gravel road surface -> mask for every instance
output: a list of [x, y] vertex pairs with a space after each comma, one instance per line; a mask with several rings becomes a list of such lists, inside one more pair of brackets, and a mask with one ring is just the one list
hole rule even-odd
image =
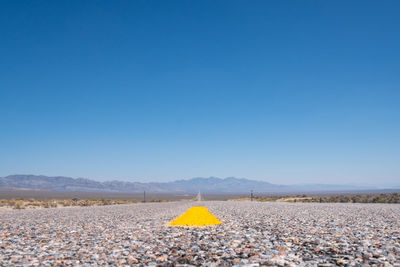
[[210, 266], [288, 266], [333, 266], [337, 265], [358, 266], [400, 266], [400, 204], [342, 204], [310, 203], [268, 203], [252, 202], [215, 201], [200, 203], [224, 223], [219, 226], [201, 228], [187, 228], [166, 226], [165, 224], [198, 203], [190, 202], [151, 203], [124, 205], [53, 209], [0, 211], [0, 265], [26, 266], [35, 265], [72, 265], [77, 266], [108, 265], [177, 266], [181, 265]]

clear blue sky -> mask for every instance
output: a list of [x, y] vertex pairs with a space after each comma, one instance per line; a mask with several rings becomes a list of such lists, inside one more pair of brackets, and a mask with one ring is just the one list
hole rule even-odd
[[95, 178], [99, 180], [164, 181], [202, 176], [245, 177], [277, 183], [337, 183], [400, 184], [400, 1], [1, 1], [0, 10], [0, 176], [15, 174], [37, 174]]

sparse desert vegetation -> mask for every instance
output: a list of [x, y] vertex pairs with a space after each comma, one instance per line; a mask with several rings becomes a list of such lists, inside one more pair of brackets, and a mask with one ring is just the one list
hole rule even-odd
[[[30, 209], [49, 208], [72, 207], [103, 206], [108, 205], [129, 204], [138, 203], [141, 201], [135, 200], [129, 200], [107, 199], [80, 199], [76, 198], [70, 199], [39, 199], [41, 200], [33, 199], [13, 198], [11, 199], [0, 199], [0, 208], [11, 209]], [[147, 202], [167, 202], [167, 200], [162, 200], [152, 199]]]
[[[302, 202], [325, 203], [400, 203], [400, 194], [396, 193], [385, 194], [345, 194], [329, 195], [325, 195], [315, 196], [317, 195], [309, 196], [305, 195], [289, 196], [258, 196], [254, 198], [256, 201], [265, 202]], [[245, 199], [250, 199], [248, 198], [242, 198]]]

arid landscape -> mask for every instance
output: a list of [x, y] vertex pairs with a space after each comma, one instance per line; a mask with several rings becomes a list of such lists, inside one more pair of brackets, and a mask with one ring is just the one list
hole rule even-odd
[[353, 1], [223, 1], [219, 0], [185, 1], [23, 0], [3, 0], [0, 6], [0, 267], [62, 266], [219, 267], [301, 266], [308, 267], [400, 267], [400, 33], [400, 1], [357, 0]]
[[[39, 265], [116, 265], [169, 266], [185, 264], [191, 265], [218, 266], [244, 265], [251, 266], [328, 266], [342, 265], [353, 266], [369, 265], [382, 266], [400, 266], [400, 205], [392, 204], [359, 204], [281, 203], [237, 201], [212, 201], [199, 203], [182, 201], [165, 203], [149, 203], [75, 208], [53, 209], [0, 211], [0, 265], [6, 266]], [[169, 222], [193, 205], [203, 205], [224, 223], [220, 225], [202, 228], [166, 226]]]

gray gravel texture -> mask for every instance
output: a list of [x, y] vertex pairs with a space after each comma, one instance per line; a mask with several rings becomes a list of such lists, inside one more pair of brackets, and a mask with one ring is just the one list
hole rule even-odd
[[329, 266], [341, 265], [354, 266], [400, 266], [400, 204], [347, 204], [303, 203], [273, 203], [218, 201], [201, 203], [224, 223], [218, 226], [201, 228], [166, 227], [166, 223], [198, 203], [189, 202], [155, 203], [93, 207], [34, 210], [0, 211], [0, 266], [58, 265], [91, 266], [101, 265], [177, 266], [181, 265], [210, 266]]

